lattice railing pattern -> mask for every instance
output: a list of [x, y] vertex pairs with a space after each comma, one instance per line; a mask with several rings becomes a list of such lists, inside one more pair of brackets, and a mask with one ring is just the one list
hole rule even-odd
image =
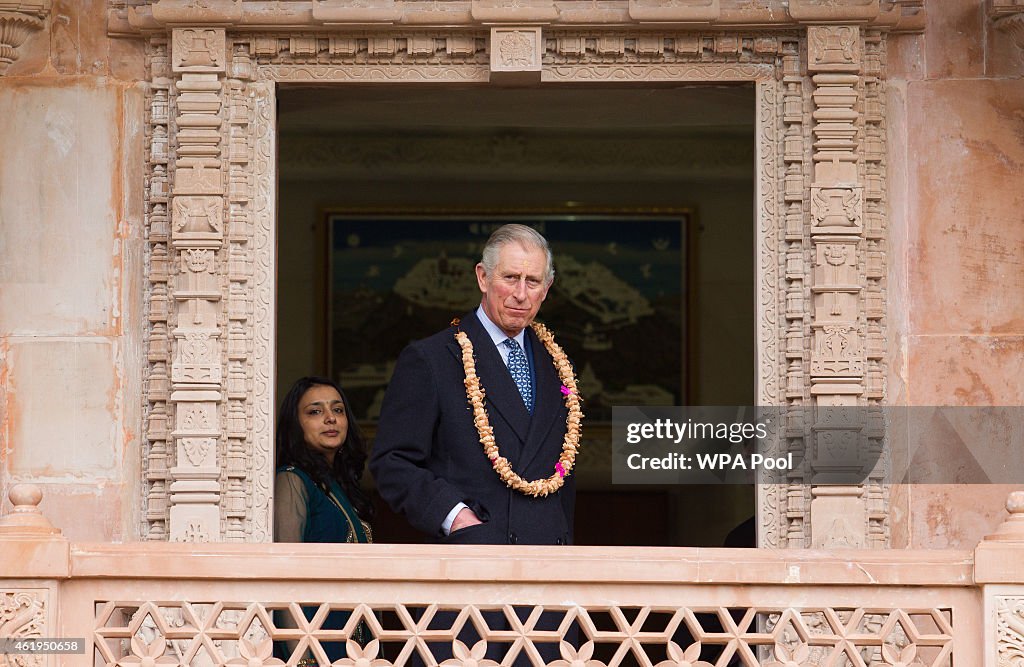
[[[308, 622], [299, 603], [196, 601], [111, 601], [98, 603], [94, 635], [96, 665], [284, 665], [273, 653], [274, 640], [290, 640], [294, 650], [286, 664], [294, 665], [308, 650], [322, 666], [330, 664], [322, 645], [346, 641], [347, 656], [333, 665], [373, 667], [424, 663], [435, 666], [437, 648], [455, 656], [439, 662], [443, 665], [485, 666], [527, 664], [566, 667], [640, 665], [647, 667], [719, 667], [767, 665], [773, 667], [952, 667], [953, 628], [951, 608], [787, 607], [727, 607], [472, 605], [377, 605], [305, 602], [301, 605], [317, 609]], [[341, 631], [320, 628], [332, 611], [348, 611], [348, 620]], [[362, 623], [372, 639], [362, 646], [351, 640]]]

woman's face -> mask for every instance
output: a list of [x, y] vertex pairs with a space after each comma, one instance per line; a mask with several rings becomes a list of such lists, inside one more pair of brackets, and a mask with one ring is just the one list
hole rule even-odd
[[331, 463], [347, 436], [348, 423], [344, 404], [338, 391], [332, 387], [324, 385], [315, 385], [305, 392], [299, 402], [298, 416], [306, 444], [313, 451], [322, 455]]

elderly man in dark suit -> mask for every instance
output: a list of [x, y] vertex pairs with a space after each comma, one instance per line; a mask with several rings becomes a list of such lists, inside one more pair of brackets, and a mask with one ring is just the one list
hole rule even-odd
[[452, 544], [571, 544], [575, 493], [573, 477], [567, 475], [561, 488], [545, 497], [533, 497], [512, 489], [497, 474], [483, 448], [467, 397], [463, 353], [455, 334], [461, 329], [472, 343], [477, 373], [486, 396], [484, 405], [500, 454], [524, 481], [552, 477], [563, 450], [567, 412], [560, 378], [550, 354], [530, 326], [549, 290], [554, 276], [550, 249], [545, 238], [528, 226], [509, 224], [492, 233], [475, 272], [482, 297], [480, 306], [453, 327], [407, 346], [398, 359], [383, 405], [370, 466], [381, 495], [393, 508], [434, 541]]
[[[511, 224], [497, 229], [486, 243], [476, 274], [482, 297], [480, 306], [450, 328], [408, 346], [400, 355], [384, 400], [370, 466], [382, 498], [433, 541], [451, 544], [505, 544], [560, 545], [572, 543], [575, 480], [560, 462], [567, 431], [566, 383], [574, 386], [574, 381], [556, 371], [552, 355], [530, 327], [554, 279], [551, 254], [546, 239], [529, 227]], [[476, 375], [486, 396], [482, 404], [500, 454], [521, 480], [510, 484], [501, 478], [484, 448], [467, 395], [467, 369], [463, 354], [471, 345]], [[543, 613], [535, 627], [540, 630], [557, 630], [561, 614]], [[483, 614], [491, 630], [508, 629], [508, 622], [500, 611]], [[432, 656], [439, 662], [453, 655], [450, 643], [431, 643]], [[544, 662], [558, 658], [557, 643], [534, 645]], [[470, 647], [479, 637], [469, 624], [458, 637]], [[490, 644], [486, 656], [499, 662], [505, 656], [501, 646]], [[527, 480], [544, 485], [547, 493], [523, 493]], [[455, 612], [439, 612], [433, 619], [443, 625], [454, 621]], [[529, 665], [528, 650], [518, 654], [515, 665]], [[574, 644], [577, 630], [573, 626], [563, 638]], [[516, 608], [522, 620], [530, 608]], [[461, 331], [467, 336], [461, 343], [456, 337]]]

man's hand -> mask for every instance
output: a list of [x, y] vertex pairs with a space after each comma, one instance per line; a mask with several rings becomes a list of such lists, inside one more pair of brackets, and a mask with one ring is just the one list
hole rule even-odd
[[459, 530], [470, 526], [482, 524], [483, 523], [471, 509], [467, 507], [459, 511], [452, 523], [450, 533], [454, 533]]

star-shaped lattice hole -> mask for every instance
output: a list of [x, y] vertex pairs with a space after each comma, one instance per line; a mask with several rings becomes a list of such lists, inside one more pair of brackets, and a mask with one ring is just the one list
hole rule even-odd
[[263, 646], [266, 641], [272, 641], [274, 628], [270, 612], [262, 604], [251, 603], [243, 609], [240, 604], [228, 604], [219, 609], [208, 630], [206, 639], [217, 639], [205, 644], [205, 649], [215, 658], [215, 662], [220, 663], [239, 658], [243, 652], [243, 642], [247, 642], [250, 647]]
[[[888, 646], [890, 655], [907, 655], [906, 648], [910, 646], [915, 647], [909, 652], [915, 656], [916, 661], [911, 663], [937, 667], [946, 664], [952, 649], [951, 632], [943, 632], [949, 625], [944, 616], [936, 610], [923, 610], [907, 611], [900, 609], [891, 612], [879, 633], [883, 641], [883, 649]], [[922, 629], [940, 631], [922, 633]]]

